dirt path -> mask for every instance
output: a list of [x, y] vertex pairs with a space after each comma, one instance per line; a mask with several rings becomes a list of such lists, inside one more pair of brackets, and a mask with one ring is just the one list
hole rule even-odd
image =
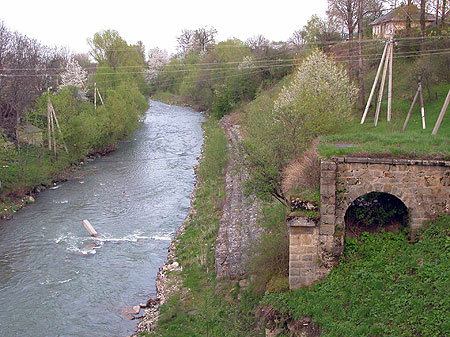
[[243, 185], [248, 177], [247, 172], [242, 168], [240, 155], [235, 146], [242, 138], [239, 126], [236, 122], [236, 118], [232, 115], [227, 115], [221, 120], [221, 125], [224, 130], [229, 141], [229, 160], [226, 172], [226, 196], [216, 244], [215, 261], [216, 275], [217, 279], [227, 277], [235, 279], [240, 278], [245, 274], [245, 266], [248, 256], [248, 252], [254, 242], [258, 239], [263, 230], [255, 225], [259, 209], [255, 197], [246, 197], [244, 193], [244, 189]]

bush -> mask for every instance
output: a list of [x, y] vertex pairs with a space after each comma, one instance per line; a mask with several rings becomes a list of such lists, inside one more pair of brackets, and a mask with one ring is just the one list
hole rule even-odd
[[283, 171], [283, 180], [282, 185], [283, 193], [288, 196], [294, 194], [311, 194], [320, 189], [320, 158], [317, 149], [318, 141], [315, 141], [308, 150], [305, 151], [300, 159], [296, 160], [287, 166]]

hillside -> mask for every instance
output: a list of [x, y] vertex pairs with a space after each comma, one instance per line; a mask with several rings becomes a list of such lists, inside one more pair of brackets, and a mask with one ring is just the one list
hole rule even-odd
[[[270, 197], [273, 186], [264, 185], [264, 171], [254, 170], [243, 159], [242, 164], [249, 170], [253, 183], [244, 182], [249, 192], [257, 193], [263, 199], [256, 225], [265, 230], [259, 239], [248, 252], [247, 275], [240, 279], [215, 279], [214, 258], [215, 242], [222, 210], [231, 206], [225, 204], [230, 196], [223, 195], [223, 173], [214, 163], [211, 153], [223, 153], [222, 132], [212, 117], [206, 129], [205, 153], [198, 171], [219, 169], [215, 174], [200, 174], [192, 215], [186, 225], [184, 234], [176, 241], [175, 257], [168, 262], [178, 261], [183, 271], [169, 272], [169, 284], [175, 284], [177, 289], [160, 309], [161, 314], [158, 328], [142, 335], [187, 336], [207, 335], [222, 336], [336, 336], [415, 335], [438, 336], [448, 334], [450, 327], [446, 318], [449, 313], [448, 300], [444, 285], [449, 281], [448, 241], [450, 217], [443, 217], [427, 227], [415, 242], [409, 242], [405, 232], [368, 235], [347, 242], [346, 254], [342, 257], [340, 266], [334, 270], [327, 279], [310, 288], [288, 291], [286, 216], [289, 209]], [[395, 63], [395, 77], [399, 79], [394, 86], [392, 123], [385, 121], [386, 102], [382, 107], [382, 116], [377, 127], [373, 126], [373, 106], [364, 125], [360, 124], [360, 113], [355, 110], [351, 119], [341, 128], [332, 133], [321, 135], [317, 146], [319, 152], [309, 151], [313, 158], [337, 155], [352, 155], [450, 159], [450, 122], [447, 114], [436, 137], [430, 134], [450, 87], [447, 81], [435, 81], [425, 88], [425, 105], [427, 129], [422, 131], [419, 107], [415, 108], [405, 133], [401, 129], [416, 89], [408, 81], [419, 61], [410, 59]], [[260, 92], [254, 100], [234, 108], [231, 119], [241, 131], [245, 141], [265, 133], [269, 125], [264, 118], [271, 115], [274, 103], [282, 89], [292, 81], [292, 74]], [[262, 156], [259, 160], [268, 162], [269, 172], [277, 179], [284, 179], [283, 166], [270, 166], [273, 158]], [[259, 154], [270, 148], [273, 139], [261, 137], [253, 143]], [[317, 192], [317, 185], [312, 181], [308, 186], [301, 185], [313, 199]], [[372, 68], [366, 78], [366, 88], [370, 88], [376, 69]]]

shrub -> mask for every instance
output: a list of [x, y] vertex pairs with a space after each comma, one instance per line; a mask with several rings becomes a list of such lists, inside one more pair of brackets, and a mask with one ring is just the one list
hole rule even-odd
[[301, 158], [294, 161], [283, 170], [282, 190], [285, 195], [298, 194], [312, 194], [320, 188], [320, 158], [317, 149], [318, 141], [315, 141], [309, 149], [304, 152]]

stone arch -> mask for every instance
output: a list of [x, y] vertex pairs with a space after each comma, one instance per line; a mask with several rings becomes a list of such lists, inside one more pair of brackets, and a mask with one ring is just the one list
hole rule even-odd
[[413, 203], [411, 199], [407, 197], [403, 193], [396, 191], [388, 191], [387, 192], [383, 185], [381, 188], [375, 188], [364, 190], [366, 189], [360, 190], [351, 190], [345, 198], [344, 197], [338, 207], [341, 212], [337, 212], [337, 223], [342, 223], [343, 225], [343, 220], [346, 212], [351, 203], [358, 198], [366, 194], [373, 193], [373, 192], [386, 193], [390, 194], [394, 196], [404, 203], [410, 212], [414, 211]]
[[[365, 224], [368, 226], [361, 227], [361, 224], [359, 225], [349, 227], [352, 214], [351, 214], [354, 209], [360, 207], [365, 208], [362, 205], [358, 206], [357, 202], [364, 203], [362, 198], [366, 197], [369, 204], [375, 202], [381, 199], [381, 203], [375, 208], [373, 208], [372, 213], [378, 217], [383, 216], [382, 209], [388, 209], [398, 208], [399, 212], [395, 216], [389, 217], [386, 220], [392, 221], [389, 225], [388, 230], [398, 229], [399, 225], [405, 226], [409, 226], [409, 214], [411, 210], [405, 203], [403, 200], [394, 194], [382, 191], [371, 191], [358, 196], [351, 201], [346, 203], [344, 215], [344, 229], [347, 235], [349, 234], [349, 230], [352, 230], [351, 236], [356, 234], [355, 229], [359, 227], [364, 231], [374, 232], [379, 231], [380, 225], [375, 225]], [[369, 206], [368, 213], [371, 212]], [[398, 222], [394, 226], [394, 221]]]

